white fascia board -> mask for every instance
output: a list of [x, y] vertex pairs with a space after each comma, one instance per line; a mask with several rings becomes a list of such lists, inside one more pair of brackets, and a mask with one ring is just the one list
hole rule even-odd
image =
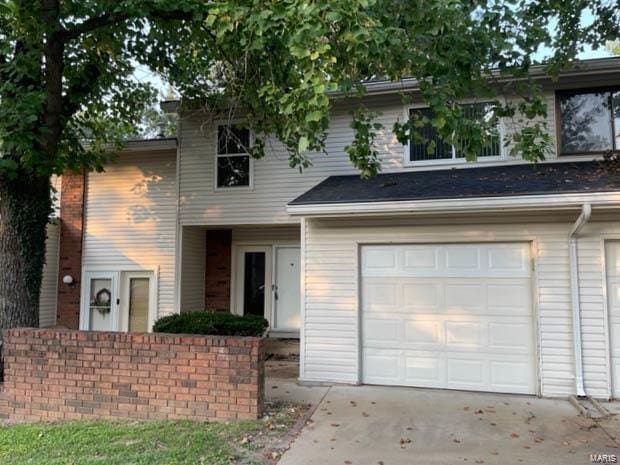
[[367, 215], [389, 215], [405, 213], [413, 213], [417, 214], [432, 213], [492, 212], [497, 211], [530, 211], [556, 209], [571, 209], [580, 208], [585, 203], [600, 207], [620, 207], [620, 191], [610, 193], [589, 193], [517, 196], [506, 197], [460, 198], [405, 201], [366, 202], [325, 204], [287, 205], [287, 213], [292, 216], [315, 217], [329, 217]]

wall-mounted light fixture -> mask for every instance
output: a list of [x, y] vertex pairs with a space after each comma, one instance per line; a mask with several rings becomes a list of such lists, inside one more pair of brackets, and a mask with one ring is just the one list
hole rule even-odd
[[74, 278], [70, 275], [65, 275], [62, 280], [64, 284], [70, 285], [74, 283]]

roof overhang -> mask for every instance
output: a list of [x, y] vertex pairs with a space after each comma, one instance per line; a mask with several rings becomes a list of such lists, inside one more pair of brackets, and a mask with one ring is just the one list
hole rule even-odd
[[176, 150], [178, 144], [176, 138], [154, 138], [156, 139], [134, 140], [128, 141], [124, 144], [118, 154], [141, 152], [168, 151]]
[[305, 217], [380, 216], [406, 214], [447, 214], [470, 213], [521, 212], [573, 210], [587, 203], [594, 207], [608, 209], [620, 208], [620, 192], [604, 192], [602, 193], [590, 193], [512, 196], [508, 197], [454, 198], [405, 201], [368, 202], [321, 204], [287, 205], [287, 212], [292, 216]]

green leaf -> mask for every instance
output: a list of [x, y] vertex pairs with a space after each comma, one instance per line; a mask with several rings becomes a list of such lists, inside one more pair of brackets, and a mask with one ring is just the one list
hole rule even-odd
[[297, 149], [299, 153], [305, 152], [309, 145], [309, 141], [307, 137], [305, 136], [303, 136], [299, 138], [298, 145]]

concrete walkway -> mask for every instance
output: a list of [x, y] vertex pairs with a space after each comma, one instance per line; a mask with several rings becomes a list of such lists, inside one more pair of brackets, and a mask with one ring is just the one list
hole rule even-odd
[[309, 423], [282, 458], [278, 465], [386, 465], [481, 464], [582, 465], [591, 463], [589, 454], [616, 454], [620, 460], [620, 445], [614, 438], [620, 431], [620, 424], [617, 417], [597, 423], [577, 415], [576, 410], [566, 401], [517, 396], [421, 389], [362, 386], [307, 387], [299, 386], [293, 380], [268, 378], [267, 398], [310, 403], [318, 405]]

